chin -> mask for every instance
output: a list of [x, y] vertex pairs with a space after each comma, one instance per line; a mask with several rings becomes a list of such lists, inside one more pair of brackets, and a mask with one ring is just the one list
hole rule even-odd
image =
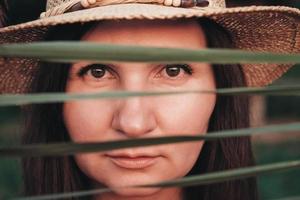
[[160, 191], [162, 189], [158, 188], [130, 188], [126, 189], [113, 189], [114, 194], [119, 196], [134, 197], [139, 197], [152, 195]]
[[119, 188], [122, 187], [126, 187], [130, 186], [139, 185], [151, 184], [163, 181], [158, 178], [151, 177], [143, 175], [142, 176], [137, 174], [132, 174], [127, 176], [119, 177], [120, 178], [114, 177], [113, 179], [109, 180], [105, 183], [106, 187], [111, 188], [115, 194], [115, 195], [122, 196], [133, 196], [131, 197], [137, 196], [135, 197], [142, 196], [147, 196], [152, 195], [160, 191], [162, 189], [157, 187], [156, 188], [152, 187], [146, 188]]
[[156, 180], [149, 180], [150, 177], [145, 176], [147, 177], [142, 176], [140, 177], [136, 176], [135, 178], [131, 177], [123, 178], [119, 178], [117, 183], [110, 184], [109, 187], [113, 189], [115, 193], [119, 194], [120, 195], [127, 196], [138, 195], [136, 196], [145, 195], [150, 195], [159, 191], [161, 189], [159, 188], [133, 188], [119, 189], [115, 189], [113, 188], [119, 187], [135, 185], [143, 185], [148, 184], [155, 183], [159, 182], [159, 180], [155, 181]]

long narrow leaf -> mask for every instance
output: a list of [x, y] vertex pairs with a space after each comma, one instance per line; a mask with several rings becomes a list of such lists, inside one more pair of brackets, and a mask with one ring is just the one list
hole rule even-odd
[[255, 87], [251, 88], [247, 87], [229, 88], [225, 88], [214, 90], [195, 90], [173, 91], [145, 91], [141, 92], [123, 91], [113, 91], [94, 93], [78, 93], [74, 94], [68, 93], [43, 93], [39, 94], [9, 95], [0, 95], [0, 106], [25, 105], [23, 104], [54, 103], [67, 101], [74, 100], [85, 100], [90, 99], [125, 98], [141, 96], [156, 96], [171, 95], [196, 94], [209, 94], [230, 95], [239, 95], [243, 94], [252, 95], [278, 95], [282, 96], [284, 95], [295, 96], [293, 95], [300, 96], [300, 85], [290, 85], [288, 86], [271, 86], [263, 88], [261, 87]]
[[225, 181], [243, 178], [249, 177], [257, 174], [258, 173], [263, 174], [261, 173], [269, 172], [286, 169], [296, 168], [300, 168], [300, 160], [297, 160], [293, 161], [279, 163], [266, 165], [262, 166], [258, 166], [246, 168], [240, 168], [235, 170], [231, 170], [220, 172], [202, 175], [199, 176], [187, 177], [186, 178], [172, 181], [168, 181], [156, 184], [150, 185], [146, 185], [143, 187], [150, 187], [148, 186], [159, 187], [178, 187], [178, 186], [182, 187], [207, 184], [211, 184], [217, 182]]
[[294, 197], [289, 197], [277, 199], [275, 200], [300, 200], [300, 196], [292, 196]]
[[25, 44], [6, 44], [0, 46], [0, 56], [13, 57], [23, 57], [36, 58], [49, 61], [70, 62], [81, 60], [106, 61], [123, 61], [146, 62], [160, 62], [164, 61], [171, 62], [177, 62], [190, 61], [199, 62], [222, 63], [222, 64], [229, 63], [300, 63], [300, 54], [281, 54], [257, 52], [248, 52], [239, 50], [225, 49], [212, 49], [192, 50], [188, 49], [160, 48], [137, 46], [114, 45], [106, 44], [98, 44], [86, 42], [68, 42], [44, 42]]
[[215, 140], [224, 138], [237, 137], [247, 136], [259, 134], [270, 134], [284, 132], [291, 132], [300, 130], [300, 123], [290, 123], [292, 124], [277, 125], [273, 125], [255, 128], [251, 128], [234, 130], [229, 130], [217, 132], [212, 132], [208, 134], [204, 135], [192, 136], [177, 136], [161, 137], [145, 138], [135, 139], [121, 140], [105, 142], [83, 143], [66, 143], [46, 144], [30, 145], [11, 147], [4, 147], [0, 148], [0, 157], [15, 156], [23, 157], [44, 156], [55, 156], [72, 155], [78, 153], [98, 152], [124, 148], [156, 145], [163, 144], [177, 143], [186, 142], [194, 142], [204, 140]]
[[[161, 183], [144, 185], [134, 186], [132, 187], [185, 187], [199, 185], [209, 184], [245, 178], [255, 176], [272, 172], [290, 169], [296, 168], [300, 168], [300, 160], [296, 160], [294, 161], [289, 161], [276, 163], [257, 166], [222, 171], [209, 173], [201, 175], [196, 175], [190, 176], [175, 180], [162, 182]], [[41, 200], [56, 199], [60, 199], [74, 197], [79, 197], [100, 194], [105, 192], [112, 191], [113, 188], [109, 189], [101, 189], [95, 190], [74, 192], [61, 194], [56, 194], [32, 197], [20, 198], [17, 200]], [[131, 187], [119, 187], [114, 189], [120, 189], [133, 188]]]

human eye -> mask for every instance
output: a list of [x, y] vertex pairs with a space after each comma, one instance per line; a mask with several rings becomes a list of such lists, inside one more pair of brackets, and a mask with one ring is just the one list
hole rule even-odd
[[111, 68], [109, 66], [102, 64], [89, 64], [91, 65], [84, 66], [80, 68], [77, 74], [77, 76], [78, 76], [84, 80], [89, 81], [101, 81], [105, 79], [110, 79], [114, 78]]
[[178, 79], [183, 78], [188, 75], [192, 75], [193, 74], [193, 70], [191, 66], [187, 64], [168, 64], [163, 67], [163, 68], [160, 72], [159, 76], [165, 77], [169, 79]]

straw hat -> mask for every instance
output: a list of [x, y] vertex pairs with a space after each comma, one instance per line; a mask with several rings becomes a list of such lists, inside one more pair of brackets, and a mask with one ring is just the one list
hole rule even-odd
[[[300, 10], [295, 8], [274, 6], [254, 6], [246, 7], [226, 8], [225, 4], [225, 0], [47, 0], [46, 12], [42, 13], [40, 19], [33, 21], [0, 29], [0, 43], [14, 43], [38, 41], [43, 40], [43, 37], [49, 28], [61, 24], [116, 19], [168, 19], [181, 18], [206, 17], [214, 20], [219, 24], [228, 30], [237, 48], [254, 51], [263, 51], [300, 53]], [[37, 67], [37, 62], [29, 59], [5, 58], [0, 58], [0, 93], [25, 92]], [[263, 64], [257, 65], [248, 65], [242, 65], [245, 74], [248, 86], [265, 86], [278, 78], [292, 66], [290, 65]]]

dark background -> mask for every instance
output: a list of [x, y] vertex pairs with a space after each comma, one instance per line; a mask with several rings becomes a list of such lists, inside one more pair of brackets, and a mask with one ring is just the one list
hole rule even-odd
[[[300, 141], [299, 134], [293, 135], [284, 134], [283, 137], [254, 138], [253, 145], [258, 165], [261, 164], [296, 159], [300, 159]], [[275, 199], [290, 196], [300, 195], [300, 170], [290, 170], [286, 172], [278, 172], [267, 175], [259, 176], [259, 185], [261, 200]], [[265, 114], [265, 123], [278, 123], [293, 121], [300, 121], [300, 97], [268, 97], [262, 100], [264, 104]], [[16, 197], [20, 191], [22, 178], [18, 159], [6, 158], [0, 158], [0, 199], [6, 199], [10, 197]], [[46, 0], [7, 0], [8, 5], [7, 25], [11, 25], [37, 19], [40, 13], [44, 11]], [[19, 107], [0, 107], [0, 146], [15, 144], [19, 144], [19, 139], [20, 125], [22, 120]], [[277, 5], [290, 6], [300, 8], [300, 0], [231, 0], [227, 2], [228, 7], [254, 5]], [[274, 83], [274, 85], [293, 84], [300, 83], [300, 67], [296, 66], [289, 71], [285, 76]], [[4, 1], [0, 0], [3, 6]]]

